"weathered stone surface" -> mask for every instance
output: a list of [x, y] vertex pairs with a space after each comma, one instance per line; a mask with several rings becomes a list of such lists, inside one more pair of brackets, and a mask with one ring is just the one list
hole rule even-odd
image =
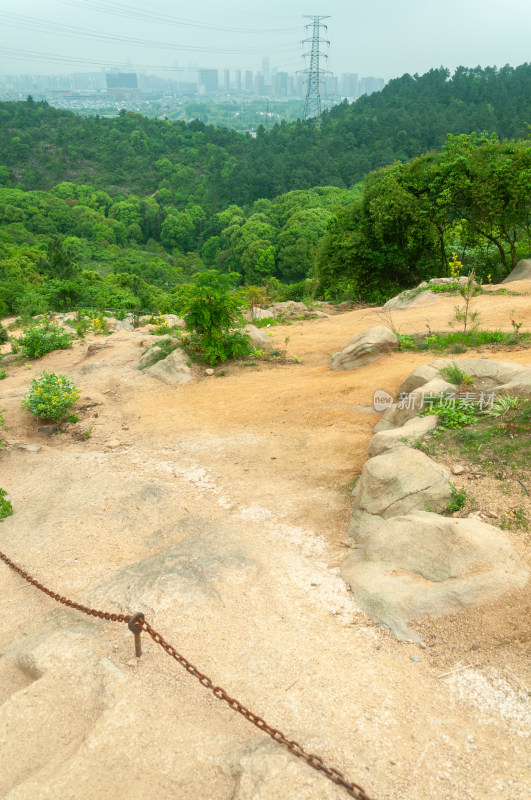
[[385, 411], [380, 421], [373, 429], [376, 433], [384, 430], [388, 430], [392, 427], [400, 427], [408, 420], [416, 416], [423, 408], [430, 407], [430, 402], [435, 402], [441, 395], [455, 392], [455, 386], [440, 377], [436, 377], [414, 391], [415, 392], [405, 393], [407, 397], [400, 399]]
[[398, 345], [398, 340], [394, 333], [384, 326], [375, 326], [364, 331], [356, 336], [343, 351], [334, 354], [330, 360], [330, 366], [332, 370], [345, 370], [356, 369], [377, 359], [384, 354], [395, 350]]
[[248, 334], [251, 338], [252, 342], [256, 347], [261, 349], [266, 348], [272, 348], [272, 342], [270, 338], [264, 330], [257, 327], [251, 324], [247, 324], [244, 328], [244, 332]]
[[429, 366], [435, 369], [439, 373], [441, 369], [455, 364], [465, 373], [476, 379], [490, 379], [494, 382], [499, 384], [507, 382], [526, 370], [526, 367], [516, 363], [501, 361], [492, 361], [488, 359], [463, 359], [441, 358], [433, 361]]
[[410, 446], [414, 441], [421, 438], [437, 426], [438, 419], [437, 415], [430, 415], [425, 417], [415, 417], [407, 421], [402, 427], [376, 433], [371, 440], [368, 453], [371, 458], [390, 449], [398, 447]]
[[227, 524], [210, 525], [206, 524], [203, 529], [190, 534], [180, 542], [120, 570], [107, 582], [93, 589], [90, 594], [90, 602], [103, 604], [107, 603], [125, 610], [135, 607], [155, 613], [178, 604], [203, 606], [209, 604], [222, 605], [221, 595], [225, 585], [244, 584], [254, 579], [259, 569], [258, 561], [247, 554], [239, 538], [237, 529]]
[[401, 394], [409, 394], [438, 376], [439, 370], [430, 364], [424, 364], [415, 368], [402, 383], [399, 387], [396, 394], [396, 400], [400, 397]]
[[350, 586], [356, 600], [373, 621], [390, 628], [398, 638], [416, 638], [407, 627], [407, 621], [427, 614], [434, 615], [452, 612], [503, 594], [507, 590], [524, 586], [529, 578], [529, 570], [522, 565], [512, 548], [506, 535], [492, 526], [475, 519], [456, 519], [425, 512], [417, 512], [388, 520], [368, 538], [362, 540], [361, 545], [342, 565], [342, 575]]
[[518, 373], [509, 381], [497, 387], [497, 393], [531, 395], [531, 369], [525, 369]]
[[501, 283], [505, 283], [522, 280], [531, 279], [531, 258], [527, 259], [521, 259], [514, 268], [509, 274]]
[[387, 451], [368, 460], [363, 468], [354, 500], [355, 506], [371, 514], [388, 518], [418, 510], [430, 509], [436, 511], [444, 507], [450, 497], [451, 489], [449, 481], [450, 475], [446, 469], [432, 460], [422, 452], [409, 447], [405, 447]]
[[383, 306], [383, 310], [387, 310], [391, 311], [400, 309], [425, 305], [430, 305], [436, 302], [438, 298], [438, 294], [427, 289], [417, 294], [414, 294], [410, 291], [404, 292], [387, 301]]
[[147, 373], [169, 385], [181, 385], [192, 381], [192, 374], [190, 368], [186, 365], [187, 357], [182, 350], [178, 348], [165, 358], [147, 369]]
[[348, 535], [354, 538], [359, 542], [364, 541], [386, 521], [383, 516], [371, 514], [360, 508], [354, 508], [353, 515], [349, 524], [348, 531]]
[[116, 320], [113, 326], [117, 329], [126, 331], [130, 332], [134, 331], [134, 319], [132, 314], [127, 314], [123, 320]]
[[142, 355], [139, 360], [135, 366], [135, 368], [140, 370], [144, 369], [148, 367], [156, 353], [160, 351], [160, 345], [156, 342], [151, 344]]

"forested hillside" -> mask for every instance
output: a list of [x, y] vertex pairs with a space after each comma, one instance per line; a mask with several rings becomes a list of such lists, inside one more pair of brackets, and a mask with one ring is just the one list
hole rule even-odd
[[197, 121], [188, 123], [151, 120], [131, 112], [124, 112], [117, 118], [84, 118], [36, 102], [0, 104], [0, 162], [7, 168], [2, 179], [28, 189], [47, 189], [64, 180], [86, 183], [111, 192], [122, 191], [146, 195], [161, 189], [171, 192], [171, 201], [178, 205], [193, 201], [215, 212], [233, 203], [248, 204], [260, 198], [272, 198], [291, 190], [322, 186], [350, 187], [374, 169], [442, 147], [448, 133], [496, 132], [500, 138], [518, 138], [525, 134], [526, 123], [530, 122], [531, 63], [517, 67], [458, 69], [451, 78], [447, 69], [432, 70], [421, 77], [406, 75], [389, 83], [382, 92], [363, 97], [351, 105], [345, 103], [324, 114], [319, 128], [312, 121], [277, 125], [270, 132], [260, 129], [256, 139]]
[[516, 68], [458, 69], [452, 77], [442, 68], [423, 75], [393, 80], [383, 91], [326, 112], [319, 127], [312, 121], [278, 125], [269, 133], [261, 129], [256, 139], [223, 128], [150, 119], [124, 111], [116, 119], [84, 118], [32, 101], [0, 104], [0, 295], [0, 313], [34, 313], [75, 305], [166, 311], [178, 309], [179, 287], [205, 268], [238, 273], [242, 284], [275, 286], [281, 299], [300, 299], [311, 290], [326, 299], [352, 299], [379, 302], [426, 277], [446, 275], [452, 251], [482, 278], [502, 279], [518, 258], [531, 253], [531, 151], [530, 128], [531, 64]]

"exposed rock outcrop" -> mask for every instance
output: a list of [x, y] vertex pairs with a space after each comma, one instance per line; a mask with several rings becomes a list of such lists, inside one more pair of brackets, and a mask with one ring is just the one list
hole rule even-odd
[[332, 370], [349, 370], [356, 369], [369, 363], [398, 348], [398, 339], [394, 333], [385, 326], [376, 326], [366, 330], [354, 337], [344, 350], [333, 355], [330, 360], [330, 366]]

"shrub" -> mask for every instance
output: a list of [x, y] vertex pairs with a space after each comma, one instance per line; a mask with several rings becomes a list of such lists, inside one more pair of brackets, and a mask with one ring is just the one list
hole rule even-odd
[[0, 520], [1, 520], [13, 514], [13, 510], [12, 505], [10, 501], [5, 499], [7, 492], [3, 489], [0, 488]]
[[459, 490], [451, 483], [451, 495], [445, 508], [445, 513], [452, 514], [462, 509], [466, 505], [467, 497], [466, 490], [463, 489]]
[[453, 362], [452, 364], [441, 369], [438, 373], [448, 382], [457, 386], [466, 385], [472, 385], [473, 383], [471, 376], [465, 374], [456, 362]]
[[17, 345], [19, 346], [23, 356], [27, 358], [39, 358], [46, 354], [55, 350], [68, 349], [72, 347], [72, 337], [70, 333], [58, 326], [47, 321], [38, 325], [30, 325], [23, 336], [18, 339]]
[[7, 343], [9, 337], [8, 336], [8, 332], [6, 328], [0, 323], [0, 345]]
[[190, 285], [184, 298], [184, 317], [187, 329], [192, 332], [197, 340], [197, 346], [209, 363], [213, 365], [228, 358], [241, 357], [248, 354], [251, 348], [250, 337], [240, 331], [230, 330], [236, 328], [242, 328], [244, 321], [240, 305], [240, 299], [235, 290], [236, 274], [222, 274], [213, 269], [205, 272], [195, 274], [194, 283]]
[[69, 413], [79, 398], [80, 394], [74, 383], [64, 375], [57, 375], [51, 372], [44, 371], [40, 376], [32, 380], [29, 394], [22, 400], [22, 406], [28, 408], [32, 416], [59, 422], [69, 418]]

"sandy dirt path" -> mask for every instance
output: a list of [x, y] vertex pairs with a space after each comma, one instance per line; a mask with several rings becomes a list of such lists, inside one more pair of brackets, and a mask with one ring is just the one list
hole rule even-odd
[[[0, 456], [1, 486], [8, 490], [16, 513], [0, 525], [0, 548], [59, 593], [110, 611], [141, 611], [178, 650], [249, 708], [338, 767], [376, 799], [523, 800], [530, 795], [528, 630], [519, 616], [529, 596], [422, 624], [423, 644], [399, 642], [360, 613], [337, 572], [349, 551], [345, 536], [350, 513], [349, 486], [362, 467], [377, 416], [371, 408], [375, 389], [393, 392], [413, 367], [430, 359], [426, 354], [392, 354], [351, 373], [331, 373], [327, 358], [378, 318], [366, 310], [274, 328], [274, 339], [303, 363], [227, 369], [225, 377], [202, 378], [184, 387], [170, 388], [133, 369], [147, 334], [116, 332], [105, 342], [109, 346], [86, 358], [86, 343], [48, 356], [31, 367], [17, 366], [0, 386], [10, 448]], [[2, 625], [0, 629], [0, 796], [14, 800], [77, 800], [121, 798], [276, 800], [344, 797], [344, 792], [289, 755], [211, 695], [152, 642], [145, 641], [146, 654], [136, 662], [128, 629], [60, 608], [2, 565]], [[83, 387], [82, 402], [100, 404], [85, 410], [79, 429], [92, 428], [90, 439], [77, 440], [70, 433], [48, 436], [19, 406], [30, 377], [42, 368], [68, 373]], [[511, 309], [529, 324], [530, 295], [478, 297], [483, 327], [510, 329]], [[455, 300], [442, 297], [435, 304], [392, 314], [400, 331], [445, 327]], [[529, 349], [489, 356], [529, 364]], [[441, 677], [446, 672], [470, 664], [470, 668]], [[521, 283], [518, 291], [531, 291], [531, 282]], [[37, 443], [38, 453], [22, 448]]]

